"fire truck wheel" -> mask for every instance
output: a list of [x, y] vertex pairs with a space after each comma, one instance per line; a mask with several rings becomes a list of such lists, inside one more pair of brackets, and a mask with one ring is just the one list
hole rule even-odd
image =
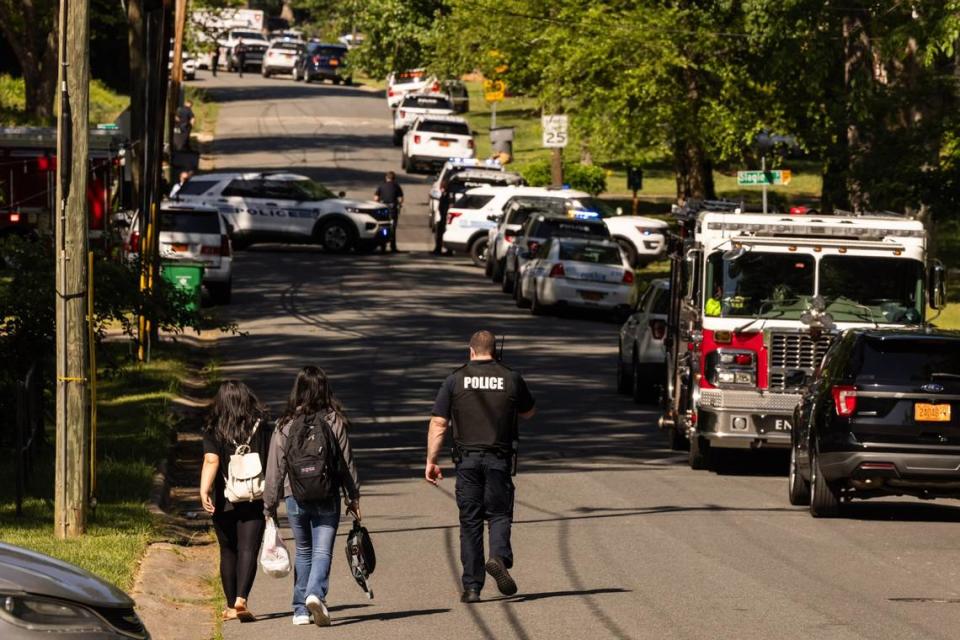
[[810, 483], [800, 475], [798, 468], [797, 455], [797, 447], [792, 445], [791, 450], [788, 491], [789, 499], [790, 504], [796, 506], [805, 506], [810, 504], [811, 496], [811, 490]]
[[670, 446], [673, 451], [686, 451], [689, 447], [689, 442], [681, 430], [674, 427], [669, 427]]
[[710, 444], [703, 437], [695, 436], [690, 438], [688, 461], [690, 468], [694, 470], [706, 470], [710, 468], [711, 462], [711, 457]]
[[811, 493], [809, 507], [812, 517], [834, 517], [839, 515], [841, 506], [839, 491], [836, 487], [830, 485], [823, 476], [819, 464], [819, 457], [815, 451], [815, 447], [811, 446], [810, 450], [811, 460]]

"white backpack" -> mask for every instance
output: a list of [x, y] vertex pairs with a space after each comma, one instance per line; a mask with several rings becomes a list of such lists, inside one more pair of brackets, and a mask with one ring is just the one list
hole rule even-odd
[[247, 502], [261, 499], [264, 492], [265, 478], [259, 454], [251, 451], [249, 443], [255, 434], [260, 424], [259, 419], [254, 426], [253, 431], [244, 444], [239, 445], [234, 441], [236, 448], [235, 452], [230, 458], [224, 493], [226, 498], [232, 503]]

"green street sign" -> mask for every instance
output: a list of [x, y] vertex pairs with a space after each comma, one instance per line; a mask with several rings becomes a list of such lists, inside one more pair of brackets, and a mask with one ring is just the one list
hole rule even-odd
[[738, 171], [737, 176], [737, 183], [741, 186], [783, 185], [789, 185], [792, 178], [792, 172], [789, 170], [771, 170], [767, 171]]

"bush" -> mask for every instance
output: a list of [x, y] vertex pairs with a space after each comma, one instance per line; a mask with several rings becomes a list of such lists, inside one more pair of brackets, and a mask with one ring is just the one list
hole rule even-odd
[[[586, 192], [592, 195], [596, 195], [606, 190], [606, 173], [603, 168], [593, 165], [585, 165], [578, 163], [564, 163], [564, 183], [572, 189]], [[551, 163], [549, 159], [541, 159], [517, 167], [517, 170], [531, 186], [548, 186], [552, 183], [551, 168]]]

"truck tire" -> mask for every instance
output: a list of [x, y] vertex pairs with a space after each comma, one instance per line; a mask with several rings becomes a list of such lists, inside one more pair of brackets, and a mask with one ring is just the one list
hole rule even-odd
[[473, 264], [478, 267], [484, 267], [486, 262], [488, 239], [485, 237], [480, 237], [471, 243], [468, 252]]
[[674, 451], [685, 451], [689, 449], [689, 442], [681, 430], [673, 426], [669, 428], [670, 449]]
[[331, 253], [345, 253], [353, 246], [354, 242], [355, 231], [347, 221], [338, 219], [324, 224], [320, 229], [319, 240], [325, 250]]
[[690, 438], [688, 459], [689, 467], [694, 470], [706, 470], [710, 469], [712, 459], [709, 442], [703, 438], [698, 436], [694, 436]]
[[402, 146], [403, 142], [403, 133], [395, 129], [393, 133], [392, 140], [393, 146], [398, 147]]
[[839, 515], [841, 507], [840, 497], [838, 489], [827, 482], [822, 473], [819, 462], [819, 455], [812, 445], [810, 451], [811, 459], [811, 491], [809, 509], [812, 516], [818, 518], [835, 517]]
[[790, 464], [788, 482], [788, 495], [790, 504], [796, 506], [806, 506], [810, 504], [811, 498], [811, 488], [810, 483], [801, 476], [798, 469], [797, 454], [797, 447], [792, 444], [791, 451]]

